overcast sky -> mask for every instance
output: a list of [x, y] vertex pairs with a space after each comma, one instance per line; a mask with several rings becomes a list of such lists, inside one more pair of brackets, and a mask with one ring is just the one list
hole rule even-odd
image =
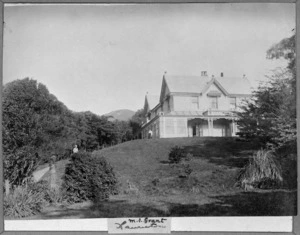
[[130, 109], [134, 111], [143, 107], [144, 98], [147, 91], [152, 94], [159, 94], [164, 72], [175, 75], [200, 75], [201, 71], [207, 71], [209, 75], [218, 75], [223, 71], [225, 76], [247, 76], [254, 87], [258, 81], [265, 79], [265, 74], [277, 66], [286, 66], [284, 61], [271, 61], [266, 59], [266, 49], [283, 39], [292, 35], [292, 30], [295, 26], [295, 3], [277, 4], [273, 3], [209, 4], [201, 4], [171, 4], [107, 5], [103, 4], [91, 5], [6, 5], [4, 11], [4, 84], [13, 80], [30, 77], [46, 85], [51, 93], [73, 111], [91, 111], [100, 115], [118, 109]]

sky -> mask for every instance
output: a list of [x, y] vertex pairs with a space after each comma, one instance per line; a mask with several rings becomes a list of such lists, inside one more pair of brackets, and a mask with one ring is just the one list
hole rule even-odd
[[4, 35], [3, 84], [27, 77], [34, 79], [48, 87], [49, 91], [73, 111], [91, 111], [99, 115], [120, 109], [129, 109], [135, 111], [143, 107], [146, 92], [159, 95], [164, 72], [173, 75], [200, 75], [202, 71], [207, 71], [208, 75], [218, 76], [222, 71], [225, 76], [241, 77], [245, 74], [254, 88], [261, 81], [266, 81], [266, 76], [273, 68], [286, 66], [286, 60], [266, 60], [266, 50], [284, 38], [291, 36], [295, 27], [295, 3], [194, 3], [192, 4], [99, 4], [95, 5], [71, 4], [17, 4], [13, 5], [5, 4], [4, 13]]

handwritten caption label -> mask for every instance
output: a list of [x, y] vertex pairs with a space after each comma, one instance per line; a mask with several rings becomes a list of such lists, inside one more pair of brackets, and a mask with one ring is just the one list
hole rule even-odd
[[171, 224], [171, 218], [157, 217], [147, 218], [149, 217], [142, 217], [140, 218], [118, 218], [108, 219], [108, 232], [111, 233], [170, 233], [171, 229], [170, 230]]

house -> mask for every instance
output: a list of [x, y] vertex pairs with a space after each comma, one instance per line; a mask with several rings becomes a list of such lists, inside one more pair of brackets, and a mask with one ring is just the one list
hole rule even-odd
[[218, 77], [208, 76], [206, 71], [202, 71], [200, 76], [172, 76], [165, 73], [163, 77], [160, 95], [151, 95], [147, 94], [145, 98], [144, 108], [146, 115], [141, 131], [143, 138], [147, 138], [150, 133], [154, 138], [190, 137], [197, 136], [235, 136], [238, 131], [237, 120], [235, 113], [239, 108], [243, 101], [251, 96], [251, 87], [249, 81], [245, 76], [241, 77], [226, 77], [223, 73]]

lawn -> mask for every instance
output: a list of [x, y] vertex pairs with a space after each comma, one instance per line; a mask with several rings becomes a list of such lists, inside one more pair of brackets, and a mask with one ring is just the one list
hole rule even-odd
[[[212, 138], [184, 138], [137, 140], [131, 141], [92, 153], [97, 156], [104, 156], [114, 168], [119, 182], [119, 194], [111, 196], [109, 201], [92, 204], [88, 202], [65, 207], [57, 207], [47, 208], [37, 217], [42, 219], [65, 218], [86, 218], [119, 217], [160, 216], [241, 216], [296, 215], [296, 183], [296, 164], [285, 160], [283, 167], [283, 172], [285, 180], [282, 189], [270, 190], [254, 190], [245, 192], [235, 186], [237, 173], [247, 162], [254, 151], [258, 148], [255, 143], [247, 142], [240, 142], [233, 138]], [[185, 152], [193, 154], [192, 158], [188, 163], [192, 171], [189, 177], [179, 177], [182, 171], [182, 167], [168, 163], [168, 154], [170, 149], [176, 145], [182, 146]], [[58, 172], [62, 177], [65, 164], [59, 164]]]

